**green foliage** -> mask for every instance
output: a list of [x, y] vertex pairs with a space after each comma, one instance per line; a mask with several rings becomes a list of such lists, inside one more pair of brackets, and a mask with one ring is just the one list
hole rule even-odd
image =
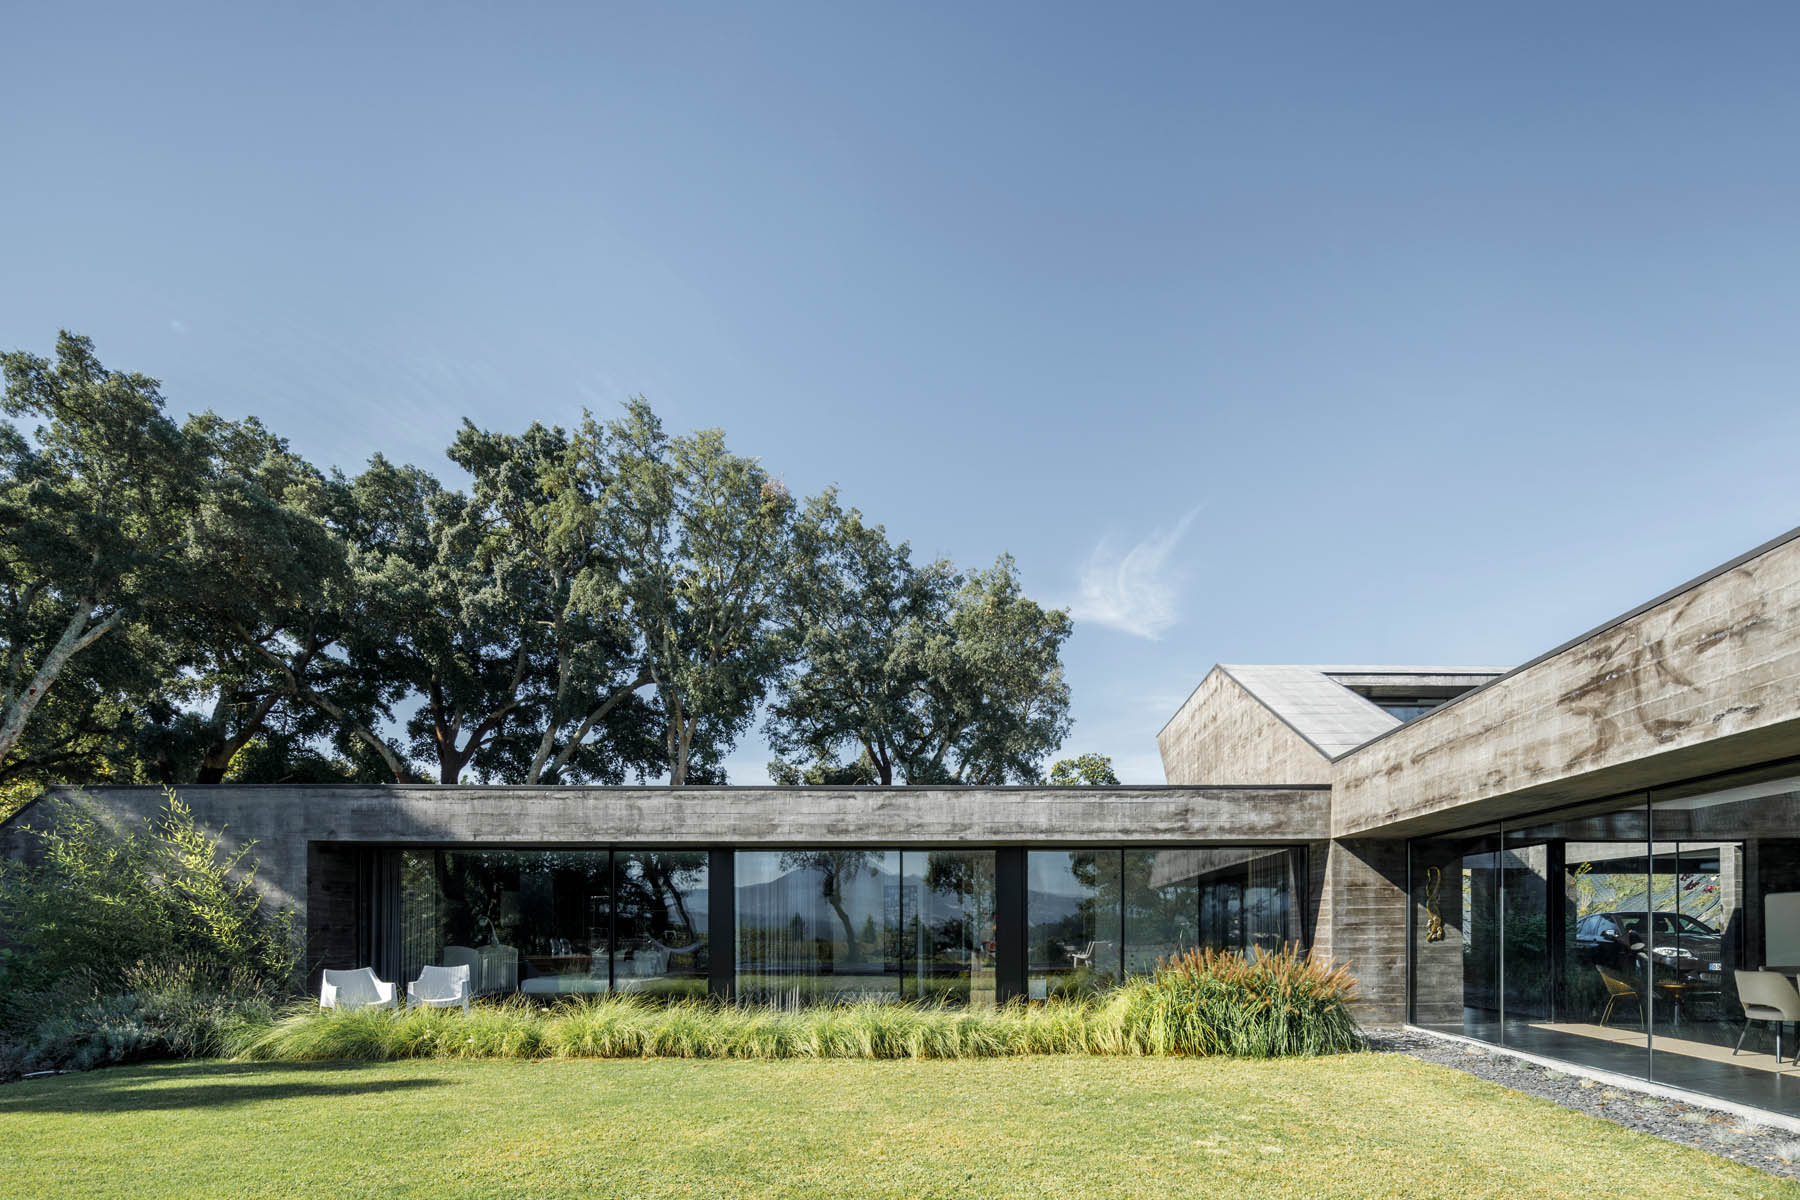
[[[120, 697], [146, 687], [156, 674], [159, 651], [146, 624], [178, 600], [185, 529], [198, 495], [199, 457], [189, 439], [165, 416], [156, 380], [106, 369], [95, 356], [91, 340], [65, 333], [59, 336], [55, 362], [22, 352], [0, 355], [5, 386], [0, 412], [38, 422], [29, 435], [0, 420], [0, 776], [103, 770], [129, 728]], [[88, 652], [105, 639], [108, 653]]]
[[1087, 752], [1074, 758], [1059, 760], [1050, 768], [1049, 783], [1058, 786], [1117, 786], [1120, 782], [1114, 771], [1110, 756]]
[[[786, 624], [796, 637], [794, 668], [784, 677], [766, 726], [771, 745], [783, 757], [769, 768], [778, 781], [838, 783], [865, 781], [889, 784], [1036, 782], [1042, 759], [1060, 745], [1070, 726], [1060, 648], [1072, 629], [1066, 611], [1044, 609], [1024, 596], [1011, 558], [1001, 557], [990, 571], [961, 575], [946, 561], [914, 565], [908, 544], [891, 545], [882, 527], [867, 524], [856, 509], [843, 509], [830, 491], [808, 503], [795, 525], [794, 550], [784, 597]], [[857, 755], [848, 768], [839, 765], [845, 755]]]
[[674, 786], [716, 776], [718, 764], [744, 729], [787, 655], [787, 634], [776, 624], [780, 569], [788, 555], [793, 503], [785, 487], [754, 460], [730, 452], [719, 429], [670, 439], [646, 401], [635, 398], [622, 418], [603, 427], [590, 418], [581, 429], [590, 475], [598, 484], [600, 535], [607, 556], [619, 566], [618, 591], [660, 706], [667, 765]]
[[185, 537], [180, 600], [161, 624], [182, 667], [147, 706], [143, 753], [155, 779], [218, 784], [235, 768], [243, 778], [239, 755], [253, 744], [293, 750], [304, 759], [312, 742], [352, 737], [351, 728], [375, 721], [380, 706], [351, 698], [357, 683], [346, 675], [341, 660], [354, 609], [346, 545], [338, 527], [344, 515], [345, 492], [254, 419], [228, 421], [206, 412], [188, 420], [183, 432], [203, 454], [202, 487]]
[[[266, 912], [256, 891], [248, 847], [225, 853], [217, 837], [197, 828], [188, 809], [171, 790], [162, 813], [141, 833], [113, 831], [77, 801], [51, 800], [47, 824], [28, 828], [37, 843], [28, 860], [0, 862], [0, 921], [12, 942], [0, 964], [0, 991], [9, 997], [0, 1022], [0, 1037], [16, 1045], [35, 1045], [38, 1060], [63, 1047], [76, 1058], [128, 1052], [141, 1045], [177, 1053], [211, 1052], [202, 1037], [167, 1032], [196, 1025], [195, 1005], [269, 1003], [287, 989], [298, 956], [292, 914]], [[143, 1028], [136, 1042], [129, 1033], [134, 1019]]]
[[1207, 949], [1191, 951], [1159, 966], [1152, 976], [1129, 980], [1110, 1002], [1120, 1010], [1120, 1023], [1130, 1041], [1147, 1052], [1263, 1058], [1342, 1053], [1362, 1048], [1364, 1042], [1349, 1008], [1356, 982], [1345, 968], [1320, 962], [1293, 946], [1278, 953], [1251, 957]]
[[249, 970], [222, 968], [195, 958], [156, 964], [133, 964], [113, 985], [124, 990], [100, 990], [97, 978], [86, 972], [97, 988], [85, 999], [43, 1018], [11, 1052], [19, 1070], [68, 1069], [83, 1070], [150, 1058], [203, 1058], [225, 1054], [250, 1030], [267, 1028], [275, 1019], [279, 991]]
[[1261, 1058], [1342, 1053], [1364, 1046], [1347, 1006], [1354, 985], [1349, 975], [1291, 950], [1250, 960], [1234, 954], [1198, 950], [1110, 992], [981, 1010], [869, 1001], [797, 1009], [721, 1005], [699, 1000], [657, 1004], [630, 996], [574, 1000], [546, 1009], [517, 1000], [478, 1007], [473, 1011], [418, 1009], [401, 1012], [370, 1008], [343, 1013], [298, 1007], [268, 1027], [242, 1026], [235, 1035], [234, 1051], [250, 1059], [291, 1062], [431, 1058], [955, 1059], [1044, 1054], [1235, 1056]]
[[243, 1028], [235, 1048], [242, 1057], [265, 1061], [387, 1060], [409, 1058], [605, 1058], [828, 1059], [954, 1058], [1047, 1053], [1135, 1053], [1105, 1007], [1064, 1002], [977, 1012], [870, 1001], [795, 1010], [717, 1005], [703, 1001], [655, 1005], [630, 996], [570, 1001], [548, 1011], [517, 1001], [480, 1007], [466, 1016], [458, 1010], [360, 1010], [342, 1013], [297, 1008], [266, 1029]]
[[673, 784], [723, 781], [722, 763], [774, 686], [782, 690], [769, 724], [780, 778], [829, 784], [1033, 781], [1070, 726], [1060, 651], [1070, 618], [1024, 597], [1011, 559], [967, 575], [942, 562], [921, 565], [828, 491], [797, 519], [794, 498], [756, 460], [732, 452], [718, 429], [671, 437], [640, 397], [618, 419], [500, 434], [464, 423], [447, 454], [471, 479], [465, 491], [376, 453], [354, 477], [316, 469], [258, 421], [198, 413], [179, 425], [169, 418], [156, 380], [103, 368], [89, 339], [63, 333], [53, 361], [22, 352], [0, 356], [7, 386], [0, 414], [36, 422], [26, 430], [0, 419], [0, 789], [13, 782], [411, 781], [427, 763], [441, 782], [617, 783], [667, 772]]

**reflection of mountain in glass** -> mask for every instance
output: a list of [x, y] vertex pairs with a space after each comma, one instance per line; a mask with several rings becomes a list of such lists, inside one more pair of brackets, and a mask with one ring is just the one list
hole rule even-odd
[[[840, 922], [826, 895], [827, 871], [816, 866], [798, 866], [764, 883], [739, 885], [737, 892], [739, 928], [786, 930], [800, 937], [829, 938], [842, 935]], [[923, 870], [909, 870], [902, 876], [873, 863], [861, 867], [856, 875], [843, 885], [841, 901], [846, 909], [870, 914], [877, 894], [884, 924], [910, 923], [923, 906], [933, 927], [952, 921], [966, 922], [979, 918], [976, 895], [963, 896], [950, 889], [930, 891]], [[1077, 913], [1081, 902], [1075, 897], [1033, 890], [1031, 896], [1032, 911], [1055, 921]], [[912, 868], [915, 855], [907, 854], [907, 866]]]

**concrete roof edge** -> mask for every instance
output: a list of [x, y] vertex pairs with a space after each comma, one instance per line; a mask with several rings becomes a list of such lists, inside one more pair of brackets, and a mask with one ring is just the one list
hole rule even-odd
[[1800, 538], [1800, 527], [1796, 527], [1659, 595], [1654, 598], [1559, 645], [1450, 700], [1429, 712], [1384, 732], [1332, 758], [1333, 763], [1340, 762], [1404, 729], [1414, 728], [1430, 720], [1437, 715], [1533, 667], [1560, 655], [1622, 624], [1654, 609], [1741, 566]]
[[1250, 697], [1325, 759], [1327, 763], [1334, 761], [1332, 755], [1317, 743], [1283, 714], [1233, 673], [1231, 667], [1222, 664], [1215, 669], [1225, 674], [1245, 694]]

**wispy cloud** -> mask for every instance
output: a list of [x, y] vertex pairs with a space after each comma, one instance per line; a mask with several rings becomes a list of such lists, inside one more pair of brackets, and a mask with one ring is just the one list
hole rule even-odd
[[1124, 550], [1117, 546], [1110, 536], [1101, 537], [1080, 572], [1080, 597], [1071, 607], [1076, 620], [1090, 621], [1133, 635], [1154, 640], [1179, 621], [1180, 573], [1171, 563], [1172, 555], [1203, 506], [1194, 507], [1171, 528], [1155, 530]]

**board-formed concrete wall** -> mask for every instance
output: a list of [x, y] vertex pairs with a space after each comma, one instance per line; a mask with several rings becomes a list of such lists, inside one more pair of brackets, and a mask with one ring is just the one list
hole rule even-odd
[[1800, 536], [1791, 535], [1337, 760], [1333, 792], [1333, 831], [1339, 837], [1427, 833], [1800, 754]]
[[[1327, 788], [1145, 788], [727, 787], [524, 788], [473, 786], [216, 786], [184, 788], [181, 795], [200, 826], [220, 835], [230, 850], [252, 842], [260, 889], [269, 903], [294, 909], [305, 925], [309, 900], [345, 886], [344, 879], [310, 879], [309, 852], [322, 845], [799, 846], [834, 845], [1295, 844], [1323, 838], [1330, 827]], [[160, 788], [110, 787], [65, 792], [119, 826], [141, 828], [165, 803]], [[29, 841], [21, 828], [45, 819], [54, 808], [40, 801], [3, 827], [9, 855], [25, 853]]]
[[1221, 667], [1214, 667], [1157, 736], [1166, 779], [1172, 784], [1285, 786], [1313, 784], [1328, 785], [1333, 777], [1330, 760], [1249, 693]]
[[1359, 982], [1354, 1010], [1364, 1025], [1389, 1025], [1403, 1023], [1406, 1017], [1407, 887], [1405, 842], [1392, 839], [1331, 840], [1318, 851], [1324, 857], [1318, 916], [1313, 942], [1314, 952], [1328, 960], [1348, 966]]

